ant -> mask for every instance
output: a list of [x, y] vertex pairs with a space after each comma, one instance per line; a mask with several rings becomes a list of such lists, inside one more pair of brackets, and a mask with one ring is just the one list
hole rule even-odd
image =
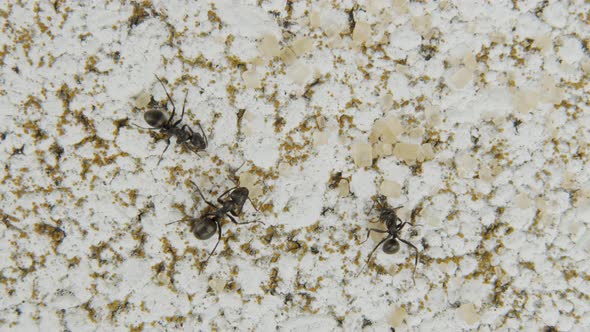
[[168, 99], [172, 105], [172, 114], [168, 119], [163, 111], [154, 109], [147, 111], [144, 115], [144, 120], [153, 128], [145, 128], [143, 129], [158, 130], [168, 135], [167, 140], [167, 145], [160, 157], [158, 164], [160, 163], [164, 154], [170, 145], [170, 138], [175, 135], [177, 144], [184, 144], [192, 151], [196, 153], [206, 149], [208, 145], [208, 140], [199, 122], [198, 124], [201, 134], [193, 132], [193, 130], [186, 124], [179, 127], [184, 115], [188, 91], [186, 92], [183, 104], [181, 116], [179, 120], [173, 122], [176, 110], [174, 102], [161, 79], [155, 74], [156, 79], [160, 82], [165, 92]]
[[249, 197], [249, 189], [237, 186], [229, 189], [219, 196], [217, 201], [222, 207], [218, 207], [206, 199], [196, 184], [191, 182], [201, 197], [208, 205], [214, 209], [213, 211], [203, 215], [199, 218], [195, 218], [191, 220], [191, 231], [198, 240], [206, 240], [212, 237], [217, 230], [218, 238], [213, 250], [209, 254], [207, 258], [202, 264], [206, 264], [215, 251], [221, 239], [222, 232], [221, 225], [221, 221], [224, 217], [228, 217], [235, 224], [240, 225], [254, 223], [264, 223], [261, 221], [239, 222], [234, 218], [240, 215], [246, 200], [249, 200], [253, 207], [258, 210]]
[[383, 230], [375, 228], [369, 228], [367, 235], [367, 239], [360, 244], [365, 243], [368, 239], [371, 232], [384, 233], [389, 234], [377, 244], [369, 254], [367, 261], [357, 275], [358, 276], [369, 263], [376, 249], [383, 244], [382, 250], [387, 254], [392, 254], [396, 253], [401, 249], [398, 240], [413, 248], [416, 252], [415, 261], [415, 265], [412, 277], [415, 283], [414, 277], [418, 261], [419, 252], [416, 246], [406, 240], [399, 238], [399, 234], [407, 222], [403, 222], [397, 215], [396, 211], [402, 207], [400, 206], [394, 208], [390, 207], [385, 196], [378, 195], [369, 213], [371, 212], [376, 202], [379, 213], [379, 221], [386, 225], [387, 230]]

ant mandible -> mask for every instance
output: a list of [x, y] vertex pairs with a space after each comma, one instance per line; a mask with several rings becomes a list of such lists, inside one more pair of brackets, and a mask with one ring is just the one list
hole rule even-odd
[[366, 262], [357, 275], [358, 276], [369, 263], [374, 253], [378, 248], [379, 246], [383, 245], [382, 250], [387, 254], [392, 254], [396, 253], [401, 249], [398, 240], [413, 248], [416, 252], [415, 261], [415, 265], [412, 277], [415, 283], [414, 277], [418, 261], [419, 252], [416, 246], [415, 246], [406, 240], [400, 238], [399, 235], [404, 226], [410, 223], [404, 222], [398, 217], [396, 212], [401, 206], [394, 208], [390, 207], [385, 196], [378, 195], [371, 209], [372, 210], [376, 203], [379, 214], [379, 221], [385, 224], [387, 230], [385, 230], [374, 228], [370, 228], [367, 233], [367, 239], [361, 243], [361, 244], [367, 241], [371, 232], [384, 233], [389, 234], [377, 244], [370, 253]]
[[175, 135], [177, 144], [184, 144], [190, 150], [196, 153], [207, 148], [208, 144], [207, 138], [199, 122], [198, 124], [201, 134], [195, 132], [186, 124], [179, 127], [179, 126], [183, 119], [188, 92], [186, 92], [183, 104], [181, 115], [179, 120], [173, 122], [176, 110], [174, 102], [161, 79], [155, 74], [156, 78], [162, 86], [168, 99], [172, 105], [172, 114], [168, 119], [162, 110], [148, 110], [144, 115], [144, 120], [153, 128], [145, 128], [143, 129], [159, 130], [167, 135], [167, 144], [159, 159], [158, 164], [161, 162], [164, 154], [170, 145], [170, 138]]

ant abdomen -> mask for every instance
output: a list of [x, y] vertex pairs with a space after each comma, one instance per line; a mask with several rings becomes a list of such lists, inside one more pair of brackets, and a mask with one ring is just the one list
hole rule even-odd
[[212, 237], [215, 233], [218, 227], [216, 222], [212, 216], [205, 216], [205, 217], [195, 221], [192, 226], [191, 230], [195, 237], [201, 240], [206, 240]]
[[385, 242], [384, 243], [382, 247], [383, 252], [387, 254], [392, 254], [396, 253], [400, 250], [400, 246], [399, 242], [395, 239], [390, 239]]
[[145, 112], [144, 117], [145, 121], [151, 126], [155, 128], [162, 128], [167, 121], [168, 120], [164, 114], [164, 113], [158, 110], [149, 110]]

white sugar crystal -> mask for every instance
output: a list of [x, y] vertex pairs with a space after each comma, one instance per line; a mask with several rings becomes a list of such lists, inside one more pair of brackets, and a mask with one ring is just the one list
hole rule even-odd
[[412, 19], [412, 24], [415, 31], [419, 33], [423, 36], [425, 36], [429, 33], [432, 28], [432, 20], [430, 15], [425, 15], [423, 16], [417, 16], [413, 18]]
[[317, 115], [315, 118], [317, 128], [320, 130], [322, 130], [325, 128], [326, 124], [326, 119], [325, 117], [321, 115]]
[[546, 53], [552, 46], [552, 40], [551, 36], [547, 34], [542, 34], [544, 35], [539, 35], [535, 38], [533, 42], [532, 47], [537, 48], [539, 49], [541, 53]]
[[249, 191], [249, 196], [252, 200], [258, 197], [263, 194], [262, 185], [257, 184], [258, 180], [258, 176], [254, 174], [248, 172], [244, 172], [239, 175], [239, 182], [240, 186], [246, 187]]
[[239, 182], [240, 186], [247, 187], [251, 187], [257, 182], [257, 178], [254, 174], [247, 172], [241, 172], [239, 176]]
[[273, 57], [278, 56], [281, 54], [281, 50], [277, 38], [273, 35], [268, 34], [263, 37], [260, 43], [260, 44], [259, 48], [263, 55], [267, 57]]
[[579, 207], [586, 207], [590, 206], [590, 187], [588, 186], [586, 187], [574, 192], [574, 201], [573, 205], [578, 208]]
[[370, 39], [371, 33], [371, 27], [368, 23], [364, 22], [360, 21], [362, 22], [357, 22], [354, 29], [352, 37], [354, 41], [358, 43], [363, 43]]
[[383, 181], [380, 186], [379, 190], [381, 194], [387, 197], [394, 198], [398, 198], [400, 197], [402, 192], [401, 190], [401, 186], [398, 182], [387, 180], [383, 180]]
[[367, 11], [372, 14], [375, 15], [388, 6], [388, 5], [387, 1], [383, 0], [368, 0], [366, 6]]
[[368, 143], [360, 142], [356, 142], [352, 144], [352, 155], [355, 165], [360, 168], [365, 167], [370, 167], [372, 164], [372, 147]]
[[499, 44], [503, 44], [506, 40], [505, 34], [497, 32], [492, 32], [489, 37], [492, 42]]
[[390, 156], [393, 152], [393, 148], [392, 144], [380, 142], [378, 142], [373, 145], [373, 156], [374, 158]]
[[463, 154], [455, 158], [456, 168], [457, 166], [457, 172], [459, 176], [464, 178], [468, 177], [472, 177], [471, 176], [474, 169], [477, 164], [477, 160], [470, 155], [466, 153]]
[[422, 137], [423, 136], [425, 132], [423, 127], [417, 127], [410, 129], [408, 133], [409, 136], [414, 139], [418, 139]]
[[[375, 228], [381, 230], [387, 230], [386, 225], [383, 223], [375, 223], [375, 221], [379, 219], [375, 218], [377, 219], [375, 220], [368, 219], [367, 222], [370, 228]], [[377, 243], [383, 239], [386, 236], [385, 233], [371, 232], [370, 235], [370, 239], [374, 242], [372, 243]]]
[[294, 63], [297, 59], [295, 52], [289, 47], [285, 47], [280, 53], [279, 57], [280, 57], [283, 62], [287, 65], [290, 65]]
[[139, 94], [138, 94], [136, 98], [135, 97], [134, 106], [137, 108], [141, 108], [139, 109], [146, 107], [150, 101], [152, 95], [145, 91], [143, 91]]
[[344, 42], [342, 38], [338, 35], [335, 35], [329, 39], [327, 45], [331, 48], [341, 48], [344, 46]]
[[339, 35], [342, 30], [339, 26], [333, 23], [330, 23], [325, 26], [324, 25], [323, 29], [327, 36], [331, 38], [336, 36]]
[[535, 200], [535, 204], [538, 209], [542, 212], [548, 212], [549, 205], [547, 201], [542, 197], [536, 197]]
[[378, 157], [382, 156], [382, 144], [379, 142], [378, 142], [372, 145], [372, 158], [375, 159], [380, 158]]
[[533, 90], [526, 89], [520, 89], [515, 92], [513, 100], [515, 108], [519, 113], [526, 113], [535, 108], [537, 105], [540, 97], [538, 92]]
[[341, 179], [338, 184], [338, 188], [339, 196], [341, 197], [345, 197], [349, 195], [350, 191], [350, 186], [348, 180], [344, 179]]
[[390, 116], [390, 117], [379, 119], [374, 123], [370, 137], [371, 143], [376, 143], [380, 138], [382, 142], [392, 144], [397, 142], [398, 136], [404, 133], [405, 130], [400, 121], [394, 116]]
[[463, 59], [463, 63], [467, 69], [468, 69], [471, 71], [475, 71], [477, 67], [477, 63], [475, 55], [471, 52], [467, 52], [464, 56]]
[[402, 307], [394, 307], [391, 313], [387, 318], [388, 323], [392, 326], [396, 328], [399, 328], [407, 317], [408, 317], [407, 311]]
[[428, 225], [435, 227], [437, 227], [441, 225], [441, 218], [438, 212], [432, 208], [428, 207], [423, 210], [422, 214]]
[[265, 65], [265, 61], [262, 57], [258, 56], [257, 56], [253, 58], [249, 61], [253, 66], [261, 66]]
[[255, 89], [256, 88], [260, 88], [260, 84], [261, 84], [258, 74], [255, 68], [242, 72], [242, 77], [244, 81], [246, 88], [251, 88]]
[[320, 131], [318, 131], [313, 133], [313, 143], [314, 147], [318, 147], [318, 146], [327, 144], [328, 142], [328, 135], [326, 132]]
[[393, 105], [393, 97], [390, 93], [386, 93], [380, 98], [379, 102], [383, 109], [384, 110], [386, 111], [390, 109]]
[[287, 76], [294, 82], [298, 84], [302, 85], [311, 79], [313, 74], [312, 70], [310, 66], [302, 62], [298, 62], [287, 68]]
[[300, 56], [312, 50], [314, 41], [311, 38], [307, 37], [300, 37], [293, 42], [291, 46], [292, 49], [297, 56]]
[[541, 101], [548, 103], [556, 104], [560, 103], [563, 98], [563, 90], [557, 87], [555, 82], [553, 78], [549, 75], [545, 75], [541, 81], [542, 87], [541, 86], [540, 97]]
[[167, 285], [170, 283], [170, 279], [168, 275], [165, 271], [160, 271], [156, 276], [156, 280], [162, 285]]
[[250, 188], [249, 191], [249, 195], [250, 199], [255, 199], [259, 197], [263, 194], [263, 187], [261, 184], [257, 184]]
[[287, 163], [283, 162], [280, 162], [278, 166], [278, 171], [280, 176], [287, 176], [291, 174], [292, 174], [292, 170], [291, 166]]
[[404, 143], [399, 143], [394, 146], [393, 155], [411, 165], [414, 164], [422, 150], [420, 145], [416, 144]]
[[406, 14], [409, 10], [408, 0], [393, 0], [393, 5], [397, 13], [402, 14]]
[[392, 155], [393, 151], [393, 145], [388, 143], [382, 143], [382, 156], [388, 156]]
[[311, 28], [319, 28], [321, 24], [321, 15], [319, 11], [315, 10], [313, 10], [310, 15], [310, 18], [309, 23]]
[[424, 143], [426, 144], [422, 144], [422, 151], [424, 155], [424, 160], [430, 160], [434, 159], [435, 156], [432, 144], [428, 143]]
[[521, 193], [516, 196], [514, 201], [516, 206], [522, 209], [526, 209], [532, 206], [532, 202], [526, 194], [522, 193]]
[[479, 321], [480, 317], [476, 310], [475, 305], [471, 303], [461, 305], [458, 309], [459, 317], [469, 325], [473, 325]]
[[473, 75], [472, 71], [465, 67], [462, 67], [454, 73], [450, 78], [450, 82], [455, 88], [460, 89], [464, 88], [471, 80]]
[[226, 283], [227, 282], [223, 279], [219, 278], [212, 278], [208, 283], [209, 287], [219, 294], [220, 293], [224, 290]]
[[438, 125], [442, 123], [442, 121], [439, 107], [437, 106], [431, 105], [427, 105], [425, 108], [425, 115], [427, 124], [431, 127], [437, 126]]

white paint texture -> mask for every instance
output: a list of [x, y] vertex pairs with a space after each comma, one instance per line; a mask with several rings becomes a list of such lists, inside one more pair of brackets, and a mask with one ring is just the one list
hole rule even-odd
[[[0, 158], [5, 166], [0, 169], [0, 330], [134, 330], [382, 331], [394, 327], [400, 331], [540, 330], [551, 325], [561, 332], [590, 329], [589, 283], [590, 168], [588, 162], [590, 132], [588, 50], [590, 4], [586, 1], [421, 1], [393, 0], [293, 2], [290, 8], [285, 1], [173, 1], [122, 1], [10, 1], [0, 4]], [[263, 220], [266, 225], [225, 225], [222, 243], [201, 274], [199, 267], [216, 240], [197, 241], [187, 223], [165, 224], [204, 213], [206, 207], [188, 180], [195, 182], [211, 200], [233, 185], [230, 171], [245, 163], [239, 171], [253, 173], [249, 185], [263, 191], [254, 201], [261, 213], [247, 203], [241, 221]], [[166, 96], [153, 74], [166, 80], [179, 112], [184, 94], [188, 90], [186, 123], [195, 129], [198, 121], [210, 138], [209, 148], [198, 156], [173, 143], [158, 166], [158, 159], [166, 144], [157, 133], [139, 129], [149, 96], [162, 103]], [[406, 226], [400, 235], [420, 248], [421, 256], [413, 284], [413, 251], [405, 245], [393, 256], [376, 250], [373, 264], [356, 276], [376, 242], [361, 243], [378, 215], [371, 198], [384, 190], [404, 221], [409, 221], [414, 210], [416, 227]], [[404, 129], [386, 148], [372, 146], [374, 161], [353, 163], [353, 143], [369, 141], [375, 121], [393, 116]], [[359, 27], [351, 31], [350, 14]]]

